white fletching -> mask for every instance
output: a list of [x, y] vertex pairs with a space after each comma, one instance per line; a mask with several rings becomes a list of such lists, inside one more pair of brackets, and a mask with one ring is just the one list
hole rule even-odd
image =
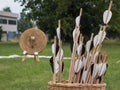
[[75, 20], [76, 24], [76, 26], [79, 26], [80, 22], [80, 16], [77, 16]]
[[75, 61], [74, 70], [77, 74], [83, 66], [83, 64], [82, 60], [78, 60], [78, 59]]
[[80, 33], [80, 30], [78, 30], [77, 34], [79, 37]]
[[55, 63], [55, 73], [57, 74], [59, 70], [59, 65], [56, 61]]
[[63, 50], [62, 48], [60, 53], [60, 49], [58, 52], [56, 57], [56, 61], [59, 61], [59, 57], [61, 61], [62, 60], [63, 54]]
[[73, 40], [75, 43], [75, 36], [78, 35], [79, 37], [80, 32], [81, 31], [76, 29], [76, 27], [73, 31]]
[[93, 75], [93, 77], [96, 77], [98, 75], [99, 69], [99, 65], [98, 64], [94, 64]]
[[76, 29], [74, 29], [73, 32], [73, 39], [74, 41]]
[[82, 43], [80, 43], [77, 48], [77, 54], [80, 55], [80, 53], [82, 50]]
[[83, 65], [85, 68], [87, 61], [87, 60], [84, 56], [83, 58]]
[[82, 76], [82, 80], [85, 84], [87, 74], [87, 70], [85, 72], [84, 70]]
[[52, 47], [52, 54], [55, 54], [55, 44], [52, 44], [51, 49]]
[[102, 67], [103, 63], [99, 63], [98, 66], [99, 64], [99, 74]]
[[87, 40], [86, 47], [86, 51], [89, 52], [90, 50], [91, 40], [89, 40], [88, 42]]
[[103, 21], [105, 24], [109, 23], [110, 20], [112, 16], [112, 12], [108, 10], [106, 10], [105, 12], [104, 10], [103, 17]]
[[97, 46], [98, 45], [98, 41], [99, 35], [96, 35], [94, 38], [93, 42], [94, 46]]
[[78, 69], [78, 64], [79, 60], [78, 59], [75, 61], [74, 70], [75, 72], [79, 72]]
[[94, 63], [99, 53], [98, 50], [94, 55], [93, 61]]
[[[98, 36], [99, 36], [98, 39], [98, 43], [99, 43], [103, 42], [103, 40], [104, 40], [106, 36], [106, 32], [104, 31], [99, 31]], [[101, 41], [101, 42], [100, 42], [100, 41]]]
[[106, 70], [106, 63], [103, 63], [102, 67], [99, 73], [99, 76], [105, 75], [104, 74]]
[[60, 29], [59, 26], [56, 30], [58, 39], [60, 39]]

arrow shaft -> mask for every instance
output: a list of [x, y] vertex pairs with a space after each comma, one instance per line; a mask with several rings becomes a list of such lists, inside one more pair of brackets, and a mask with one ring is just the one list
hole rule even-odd
[[55, 84], [56, 82], [56, 60], [55, 58], [56, 54], [55, 56], [56, 52], [55, 54], [56, 50], [56, 37], [54, 37], [54, 52], [53, 56], [54, 68], [53, 81]]
[[59, 38], [59, 53], [58, 51], [59, 55], [59, 67], [58, 78], [58, 82], [61, 82], [62, 80], [62, 62], [61, 58], [62, 60], [61, 56], [61, 52], [62, 42]]

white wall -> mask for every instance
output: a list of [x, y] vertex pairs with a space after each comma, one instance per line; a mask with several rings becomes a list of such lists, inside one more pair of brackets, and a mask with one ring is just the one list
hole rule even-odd
[[10, 32], [8, 31], [17, 32], [17, 25], [12, 25], [4, 24], [0, 24], [0, 26], [2, 26], [3, 31]]
[[[0, 16], [0, 19], [6, 19], [7, 20], [7, 24], [1, 24], [0, 22], [0, 26], [2, 26], [3, 31], [10, 32], [8, 31], [17, 32], [17, 18], [15, 19], [16, 18], [3, 17]], [[15, 20], [16, 21], [16, 25], [8, 24], [8, 20]]]
[[7, 35], [8, 34], [4, 33], [2, 35], [1, 41], [7, 41]]

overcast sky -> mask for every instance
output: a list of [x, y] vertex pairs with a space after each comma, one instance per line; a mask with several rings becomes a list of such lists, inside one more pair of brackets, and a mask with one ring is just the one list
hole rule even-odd
[[13, 13], [21, 14], [19, 13], [21, 12], [23, 7], [20, 6], [20, 3], [16, 2], [13, 1], [15, 0], [0, 0], [0, 11], [4, 10], [3, 9], [3, 8], [7, 7], [11, 7], [10, 8]]

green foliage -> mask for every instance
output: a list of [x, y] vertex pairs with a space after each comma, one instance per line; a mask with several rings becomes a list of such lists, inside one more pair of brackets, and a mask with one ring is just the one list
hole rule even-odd
[[28, 18], [27, 18], [25, 13], [23, 11], [21, 14], [21, 17], [18, 21], [18, 31], [22, 32], [27, 29], [33, 26], [32, 25], [32, 24]]
[[2, 33], [3, 31], [1, 25], [0, 28], [0, 42], [2, 37]]
[[[110, 30], [109, 33], [111, 35], [114, 37], [119, 37], [120, 39], [120, 1], [118, 0], [113, 0], [113, 4], [112, 8], [113, 16], [111, 20], [109, 30]], [[111, 32], [110, 33], [110, 31], [111, 31]]]
[[[67, 42], [68, 41], [70, 40], [72, 36], [72, 32], [75, 26], [75, 19], [79, 14], [80, 7], [81, 8], [83, 8], [83, 12], [81, 24], [81, 31], [85, 37], [85, 39], [88, 39], [90, 36], [92, 32], [97, 33], [99, 29], [99, 25], [102, 24], [103, 24], [103, 16], [102, 18], [103, 13], [107, 8], [108, 10], [109, 2], [110, 0], [90, 0], [14, 0], [22, 3], [20, 4], [25, 6], [25, 7], [23, 11], [28, 11], [27, 16], [29, 19], [33, 19], [37, 21], [37, 25], [46, 33], [48, 33], [50, 38], [53, 38], [55, 34], [56, 31], [55, 30], [57, 26], [57, 22], [59, 18], [61, 21], [61, 27], [63, 30], [64, 34], [64, 38]], [[120, 24], [119, 26], [120, 20], [119, 16], [120, 14], [119, 10], [120, 6], [120, 2], [118, 0], [114, 0], [113, 7], [112, 6], [113, 10], [112, 8], [113, 13], [113, 17], [109, 25], [109, 26], [108, 30], [113, 32], [114, 31], [119, 32], [120, 30], [119, 31]], [[114, 35], [115, 37], [114, 33], [112, 36]]]
[[11, 12], [11, 11], [10, 7], [6, 7], [2, 9], [4, 10], [3, 11], [7, 12]]

